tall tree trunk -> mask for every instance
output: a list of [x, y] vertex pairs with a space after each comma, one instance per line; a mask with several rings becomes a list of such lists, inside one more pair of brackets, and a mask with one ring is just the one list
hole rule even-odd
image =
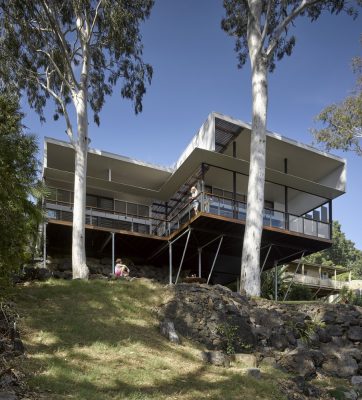
[[78, 131], [77, 140], [74, 146], [75, 150], [75, 170], [74, 193], [73, 225], [72, 248], [72, 263], [73, 279], [87, 279], [89, 271], [86, 264], [85, 243], [85, 217], [86, 195], [87, 156], [88, 148], [88, 127], [87, 104], [87, 98], [86, 91], [80, 91], [77, 97], [76, 105], [77, 119], [77, 127]]
[[241, 288], [245, 290], [247, 294], [254, 296], [260, 296], [260, 251], [263, 226], [264, 193], [265, 179], [266, 133], [266, 123], [268, 94], [267, 91], [267, 67], [260, 54], [257, 58], [252, 58], [252, 126], [250, 156], [250, 164], [247, 199], [247, 211], [245, 232], [243, 246], [241, 273]]

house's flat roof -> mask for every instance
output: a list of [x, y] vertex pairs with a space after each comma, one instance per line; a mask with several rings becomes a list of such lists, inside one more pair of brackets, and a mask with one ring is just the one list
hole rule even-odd
[[[245, 175], [249, 174], [250, 131], [252, 126], [244, 122], [215, 112], [210, 114], [206, 122], [213, 125], [205, 128], [205, 123], [174, 167], [164, 167], [108, 152], [90, 148], [88, 154], [87, 179], [87, 185], [92, 186], [112, 192], [127, 192], [131, 194], [167, 201], [195, 171], [201, 163], [205, 163], [232, 170]], [[344, 181], [338, 185], [325, 179], [328, 174], [345, 170], [345, 161], [341, 158], [320, 151], [312, 147], [268, 131], [267, 136], [267, 157], [266, 180], [270, 182], [286, 186], [328, 199], [333, 199], [344, 193]], [[64, 141], [46, 137], [44, 153], [44, 177], [69, 183], [74, 181], [74, 150], [71, 144]], [[230, 153], [230, 137], [234, 137], [238, 148], [238, 158], [234, 158]], [[224, 150], [221, 154], [216, 147], [218, 139], [226, 141]], [[288, 157], [290, 166], [286, 175], [283, 170], [283, 159]], [[202, 136], [205, 143], [205, 136], [208, 142], [200, 149], [198, 138]], [[213, 135], [214, 144], [210, 141], [208, 136]]]

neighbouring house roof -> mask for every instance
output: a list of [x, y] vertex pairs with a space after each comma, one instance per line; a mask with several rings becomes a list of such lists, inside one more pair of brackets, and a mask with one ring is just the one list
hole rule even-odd
[[292, 262], [288, 264], [293, 264], [297, 265], [299, 263], [304, 264], [304, 266], [310, 267], [318, 269], [319, 269], [320, 266], [323, 270], [336, 271], [337, 271], [338, 274], [342, 274], [343, 273], [348, 272], [352, 269], [337, 265], [327, 265], [312, 263], [299, 260], [295, 260]]

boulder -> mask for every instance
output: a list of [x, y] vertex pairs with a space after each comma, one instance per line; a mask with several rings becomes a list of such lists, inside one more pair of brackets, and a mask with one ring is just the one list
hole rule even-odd
[[201, 353], [201, 357], [204, 362], [213, 364], [213, 365], [226, 367], [230, 367], [230, 357], [228, 356], [224, 353], [220, 351], [202, 351]]
[[316, 370], [313, 360], [309, 352], [302, 349], [296, 349], [282, 356], [278, 363], [280, 367], [288, 372], [299, 375], [305, 378], [310, 378], [315, 374]]
[[288, 346], [288, 341], [284, 334], [272, 333], [270, 336], [269, 341], [270, 345], [274, 348], [280, 351], [284, 351]]
[[350, 356], [346, 355], [342, 355], [339, 357], [333, 356], [327, 359], [322, 365], [323, 371], [330, 375], [335, 376], [341, 378], [346, 378], [352, 376], [356, 374], [358, 370], [358, 365], [355, 359]]
[[354, 342], [356, 341], [361, 342], [362, 340], [362, 327], [358, 326], [352, 326], [348, 329], [347, 334], [347, 338], [352, 341]]
[[360, 375], [354, 375], [356, 376], [352, 376], [351, 380], [351, 384], [354, 386], [358, 386], [358, 387], [362, 388], [362, 376]]
[[255, 368], [257, 364], [257, 360], [255, 355], [253, 354], [239, 353], [237, 353], [230, 356], [232, 362], [233, 360], [235, 363], [242, 364], [244, 367]]
[[160, 323], [160, 330], [161, 334], [167, 338], [173, 343], [179, 344], [180, 342], [179, 336], [177, 334], [173, 322], [168, 320], [166, 320]]
[[261, 377], [261, 372], [259, 368], [248, 368], [246, 372], [248, 376], [249, 376], [255, 379], [260, 379]]

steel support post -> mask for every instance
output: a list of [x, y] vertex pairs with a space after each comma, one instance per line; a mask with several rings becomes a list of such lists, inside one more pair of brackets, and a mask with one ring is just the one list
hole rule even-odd
[[200, 279], [202, 275], [202, 248], [198, 248], [198, 275]]
[[46, 242], [47, 242], [47, 238], [46, 233], [47, 235], [47, 228], [46, 230], [47, 224], [48, 223], [44, 222], [43, 227], [43, 267], [46, 268], [47, 249]]
[[113, 232], [111, 232], [112, 238], [112, 272], [114, 275], [115, 271], [114, 269], [115, 267], [115, 233]]
[[207, 280], [207, 284], [209, 284], [210, 279], [216, 262], [216, 260], [218, 256], [221, 245], [223, 240], [223, 236], [221, 236], [220, 240], [215, 256], [210, 272]]
[[275, 301], [278, 301], [278, 269], [277, 262], [275, 262], [274, 265], [275, 281]]
[[189, 240], [191, 232], [189, 229], [188, 234], [186, 241], [185, 246], [181, 260], [178, 272], [176, 277], [175, 284], [177, 284], [181, 270], [184, 259], [188, 245]]
[[[288, 230], [289, 230], [289, 223], [288, 204], [288, 187], [286, 186], [284, 186], [285, 194], [284, 192], [285, 200], [285, 214], [284, 212], [285, 220], [285, 229]], [[284, 173], [287, 174], [288, 172], [288, 161], [286, 157], [284, 160]]]
[[173, 283], [172, 280], [173, 267], [172, 266], [172, 242], [169, 242], [169, 284], [171, 285]]

